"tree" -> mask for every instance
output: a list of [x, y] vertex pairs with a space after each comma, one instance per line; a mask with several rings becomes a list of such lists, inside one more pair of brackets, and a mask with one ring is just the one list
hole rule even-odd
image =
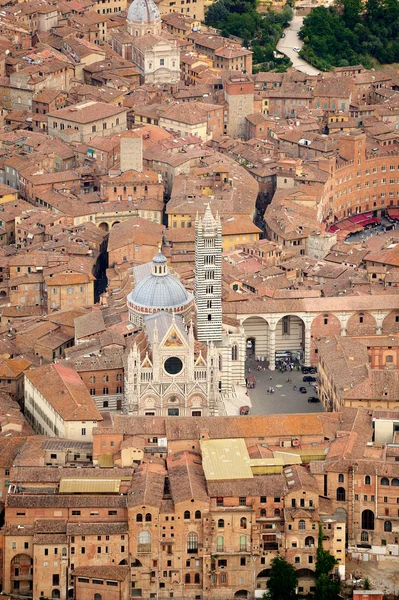
[[371, 590], [371, 587], [370, 580], [366, 577], [363, 582], [363, 589], [366, 590]]
[[272, 559], [269, 579], [267, 584], [268, 588], [268, 592], [262, 597], [266, 600], [293, 600], [297, 598], [296, 589], [298, 582], [294, 566], [288, 563], [282, 556], [279, 555]]
[[329, 551], [323, 549], [323, 531], [322, 526], [320, 523], [319, 525], [318, 546], [316, 556], [316, 587], [315, 600], [336, 600], [340, 589], [340, 583], [331, 579], [330, 574], [332, 570], [337, 563], [336, 559], [331, 555]]

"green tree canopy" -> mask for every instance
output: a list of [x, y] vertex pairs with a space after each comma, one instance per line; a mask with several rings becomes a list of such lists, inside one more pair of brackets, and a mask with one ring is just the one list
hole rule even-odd
[[298, 582], [294, 566], [287, 562], [282, 556], [278, 555], [271, 562], [270, 576], [267, 584], [268, 588], [268, 593], [264, 595], [264, 598], [268, 600], [294, 600], [297, 598], [296, 589]]

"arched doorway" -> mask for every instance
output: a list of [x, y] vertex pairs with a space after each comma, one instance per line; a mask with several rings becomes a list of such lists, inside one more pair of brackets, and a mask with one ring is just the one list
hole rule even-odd
[[291, 358], [295, 360], [304, 358], [305, 340], [305, 325], [303, 321], [299, 316], [290, 314], [281, 317], [276, 326], [275, 339], [276, 362], [284, 352], [290, 352]]
[[246, 339], [253, 341], [254, 346], [257, 355], [267, 357], [268, 352], [269, 328], [267, 321], [263, 318], [259, 316], [251, 316], [243, 322], [243, 326]]
[[249, 592], [246, 590], [240, 590], [236, 592], [235, 591], [234, 598], [237, 599], [247, 599], [249, 596]]
[[256, 338], [254, 337], [250, 337], [246, 339], [246, 351], [247, 357], [256, 353]]
[[59, 599], [60, 597], [60, 590], [58, 589], [53, 589], [52, 592], [52, 596], [50, 596], [54, 599]]
[[103, 231], [105, 232], [109, 232], [109, 224], [105, 222], [103, 222], [99, 224], [99, 228]]
[[11, 561], [11, 578], [13, 591], [19, 595], [29, 595], [33, 588], [33, 561], [32, 557], [26, 554], [18, 554]]
[[267, 582], [270, 576], [270, 568], [269, 568], [262, 570], [257, 576], [256, 581], [256, 585], [257, 589], [267, 590]]

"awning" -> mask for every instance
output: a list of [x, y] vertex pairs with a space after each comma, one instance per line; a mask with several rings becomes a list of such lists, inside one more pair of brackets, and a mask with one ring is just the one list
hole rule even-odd
[[388, 209], [388, 213], [389, 217], [393, 218], [394, 219], [399, 219], [399, 209]]
[[102, 454], [98, 456], [98, 466], [101, 467], [114, 467], [114, 463], [113, 454]]
[[78, 493], [84, 494], [85, 493], [119, 493], [121, 479], [103, 479], [99, 478], [91, 479], [69, 479], [63, 478], [60, 482], [59, 493], [69, 494]]

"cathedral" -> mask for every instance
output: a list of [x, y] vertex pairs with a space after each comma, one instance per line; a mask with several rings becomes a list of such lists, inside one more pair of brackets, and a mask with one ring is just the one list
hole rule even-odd
[[141, 83], [170, 83], [180, 80], [180, 50], [176, 39], [166, 32], [162, 31], [161, 17], [158, 9], [153, 0], [134, 0], [128, 9], [126, 26], [112, 35], [111, 41], [112, 49], [125, 59], [134, 62], [141, 75]]
[[242, 327], [231, 320], [224, 324], [222, 317], [222, 239], [220, 218], [212, 216], [209, 204], [203, 217], [197, 217], [195, 225], [195, 297], [187, 291], [177, 277], [169, 272], [166, 259], [160, 250], [151, 262], [133, 268], [135, 287], [127, 298], [127, 303], [130, 321], [141, 328], [127, 357], [124, 411], [130, 414], [153, 416], [209, 416], [238, 413], [238, 406], [249, 402], [245, 393], [245, 336]]

